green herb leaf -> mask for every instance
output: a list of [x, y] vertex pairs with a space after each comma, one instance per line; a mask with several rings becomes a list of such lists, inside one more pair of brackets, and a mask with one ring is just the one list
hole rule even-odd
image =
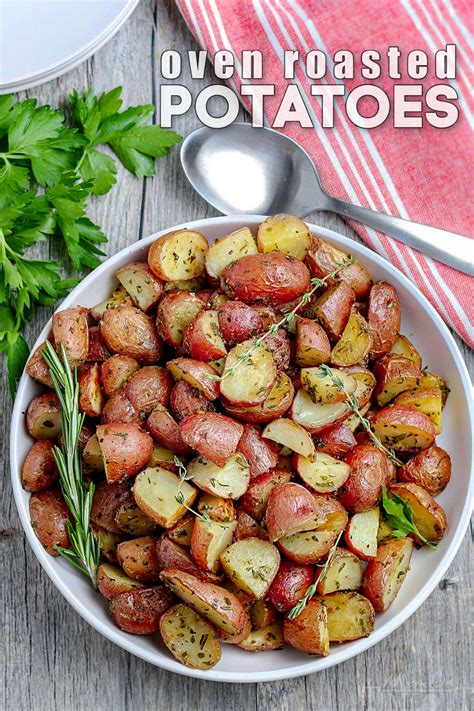
[[396, 537], [404, 537], [411, 533], [415, 534], [421, 541], [433, 549], [436, 549], [436, 544], [430, 541], [423, 536], [415, 524], [413, 518], [413, 511], [407, 502], [393, 491], [389, 498], [385, 485], [382, 490], [382, 505], [385, 512], [387, 522], [392, 528], [392, 535]]
[[21, 335], [17, 333], [16, 336], [15, 341], [8, 344], [6, 348], [7, 362], [7, 371], [8, 385], [11, 396], [14, 397], [17, 382], [20, 378], [27, 361], [29, 353], [29, 346]]

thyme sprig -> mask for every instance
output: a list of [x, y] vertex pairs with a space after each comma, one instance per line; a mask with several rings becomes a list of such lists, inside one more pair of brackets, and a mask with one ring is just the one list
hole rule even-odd
[[199, 512], [189, 506], [185, 502], [184, 495], [181, 489], [183, 482], [192, 480], [193, 476], [189, 474], [185, 465], [175, 454], [172, 459], [178, 470], [179, 482], [177, 492], [174, 499], [199, 519], [207, 523], [211, 520], [208, 514], [204, 512]]
[[308, 587], [302, 599], [297, 602], [290, 611], [288, 615], [288, 619], [292, 620], [299, 616], [313, 596], [315, 595], [318, 583], [323, 578], [327, 571], [332, 559], [336, 552], [343, 531], [341, 531], [335, 541], [329, 552], [326, 560], [321, 567], [321, 570], [315, 581]]
[[372, 429], [369, 419], [365, 417], [360, 410], [360, 405], [358, 397], [348, 392], [341, 378], [326, 364], [319, 365], [320, 377], [324, 377], [328, 376], [336, 387], [346, 395], [347, 404], [350, 409], [357, 417], [363, 429], [365, 430], [376, 447], [387, 455], [396, 466], [400, 466], [403, 464], [396, 456], [393, 450], [386, 447], [376, 435]]
[[271, 325], [266, 332], [254, 340], [253, 344], [249, 350], [237, 356], [237, 362], [235, 365], [226, 367], [220, 376], [209, 375], [212, 380], [221, 381], [235, 373], [235, 369], [241, 364], [249, 360], [256, 349], [260, 347], [265, 339], [271, 336], [275, 336], [279, 329], [293, 321], [299, 309], [309, 303], [312, 297], [319, 287], [328, 286], [328, 282], [335, 278], [340, 271], [352, 265], [358, 261], [350, 256], [345, 260], [338, 261], [334, 270], [330, 272], [322, 278], [311, 278], [311, 290], [303, 294], [298, 303], [276, 323]]
[[71, 367], [64, 347], [61, 343], [61, 359], [50, 343], [47, 340], [42, 355], [48, 366], [53, 384], [61, 405], [63, 448], [53, 446], [53, 455], [58, 468], [60, 486], [65, 501], [75, 522], [66, 521], [66, 525], [70, 544], [69, 549], [58, 545], [55, 550], [79, 570], [90, 577], [95, 589], [97, 585], [97, 569], [99, 565], [100, 549], [98, 540], [90, 528], [90, 515], [95, 487], [92, 481], [87, 489], [82, 472], [82, 464], [78, 444], [80, 434], [84, 420], [84, 414], [79, 412], [79, 390], [76, 369]]

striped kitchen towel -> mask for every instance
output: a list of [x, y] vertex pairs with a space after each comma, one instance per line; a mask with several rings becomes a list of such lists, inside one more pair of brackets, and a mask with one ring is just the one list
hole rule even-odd
[[[303, 146], [315, 162], [325, 188], [330, 194], [357, 204], [472, 236], [472, 127], [474, 120], [472, 41], [469, 24], [472, 17], [471, 0], [242, 0], [177, 0], [177, 4], [195, 37], [211, 58], [218, 49], [231, 50], [238, 59], [242, 50], [261, 49], [264, 60], [263, 83], [276, 85], [276, 95], [265, 99], [265, 118], [271, 126], [288, 81], [283, 78], [283, 51], [298, 49], [302, 58], [311, 49], [323, 50], [328, 56], [328, 71], [322, 83], [336, 83], [331, 71], [331, 58], [338, 49], [350, 49], [358, 58], [365, 49], [376, 49], [385, 57], [389, 46], [397, 45], [401, 51], [402, 83], [419, 83], [406, 75], [406, 54], [414, 49], [427, 51], [430, 61], [429, 73], [423, 81], [425, 91], [434, 84], [444, 83], [453, 85], [457, 92], [460, 117], [455, 125], [447, 129], [436, 129], [426, 122], [422, 129], [393, 128], [392, 116], [379, 127], [371, 130], [358, 128], [348, 120], [342, 103], [335, 111], [335, 128], [322, 130], [319, 100], [310, 95], [311, 80], [307, 78], [302, 63], [298, 64], [294, 80], [306, 101], [315, 128], [303, 128], [288, 122], [283, 131]], [[455, 329], [469, 345], [474, 346], [473, 279], [369, 228], [353, 223], [353, 227], [368, 244], [406, 274], [432, 303], [447, 323]], [[457, 80], [441, 81], [434, 76], [433, 53], [448, 43], [457, 45]], [[392, 97], [394, 81], [387, 76], [386, 64], [382, 63], [382, 76], [374, 81]], [[357, 71], [353, 81], [343, 80], [349, 92], [356, 84], [367, 83]], [[229, 84], [238, 92], [242, 81], [237, 71]], [[249, 108], [248, 97], [243, 102]]]

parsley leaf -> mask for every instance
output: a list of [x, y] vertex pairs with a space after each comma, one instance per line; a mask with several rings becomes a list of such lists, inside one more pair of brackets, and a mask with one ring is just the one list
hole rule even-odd
[[419, 540], [420, 540], [434, 550], [436, 545], [424, 537], [419, 530], [414, 522], [412, 509], [406, 501], [393, 491], [389, 499], [386, 487], [382, 488], [382, 505], [385, 512], [387, 522], [392, 528], [392, 535], [396, 537], [404, 537], [411, 533], [415, 534]]

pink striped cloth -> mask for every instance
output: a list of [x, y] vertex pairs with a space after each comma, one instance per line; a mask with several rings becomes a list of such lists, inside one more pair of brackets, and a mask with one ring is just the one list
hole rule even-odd
[[[469, 32], [472, 0], [348, 0], [343, 3], [332, 0], [175, 0], [196, 39], [212, 58], [216, 50], [229, 49], [239, 58], [241, 50], [261, 49], [264, 59], [264, 83], [276, 85], [276, 97], [265, 97], [265, 118], [271, 125], [288, 81], [284, 79], [282, 60], [284, 49], [298, 49], [302, 58], [311, 49], [324, 50], [330, 59], [338, 49], [350, 49], [357, 59], [365, 49], [376, 49], [385, 57], [388, 46], [397, 45], [401, 48], [402, 83], [416, 83], [406, 75], [406, 53], [414, 49], [425, 50], [432, 59], [434, 52], [449, 43], [457, 44], [457, 79], [450, 82], [458, 90], [460, 118], [450, 129], [435, 129], [425, 122], [423, 129], [393, 129], [391, 117], [381, 126], [372, 130], [359, 129], [348, 120], [344, 111], [335, 111], [335, 129], [321, 129], [318, 99], [310, 96], [310, 82], [300, 64], [294, 79], [313, 110], [314, 129], [287, 123], [284, 132], [300, 143], [314, 160], [326, 189], [330, 194], [351, 202], [464, 234], [472, 235], [472, 126], [474, 115], [471, 39]], [[473, 279], [371, 229], [352, 223], [365, 242], [405, 273], [421, 290], [448, 324], [454, 328], [470, 346], [474, 347]], [[386, 64], [382, 64], [382, 76], [375, 82], [391, 96], [393, 81], [387, 75]], [[343, 80], [349, 90], [360, 83], [368, 83], [357, 70], [353, 81]], [[449, 82], [438, 80], [430, 70], [423, 86]], [[236, 71], [229, 85], [238, 90], [241, 82]], [[334, 83], [329, 58], [325, 82]], [[250, 109], [249, 99], [244, 97], [244, 105]]]

